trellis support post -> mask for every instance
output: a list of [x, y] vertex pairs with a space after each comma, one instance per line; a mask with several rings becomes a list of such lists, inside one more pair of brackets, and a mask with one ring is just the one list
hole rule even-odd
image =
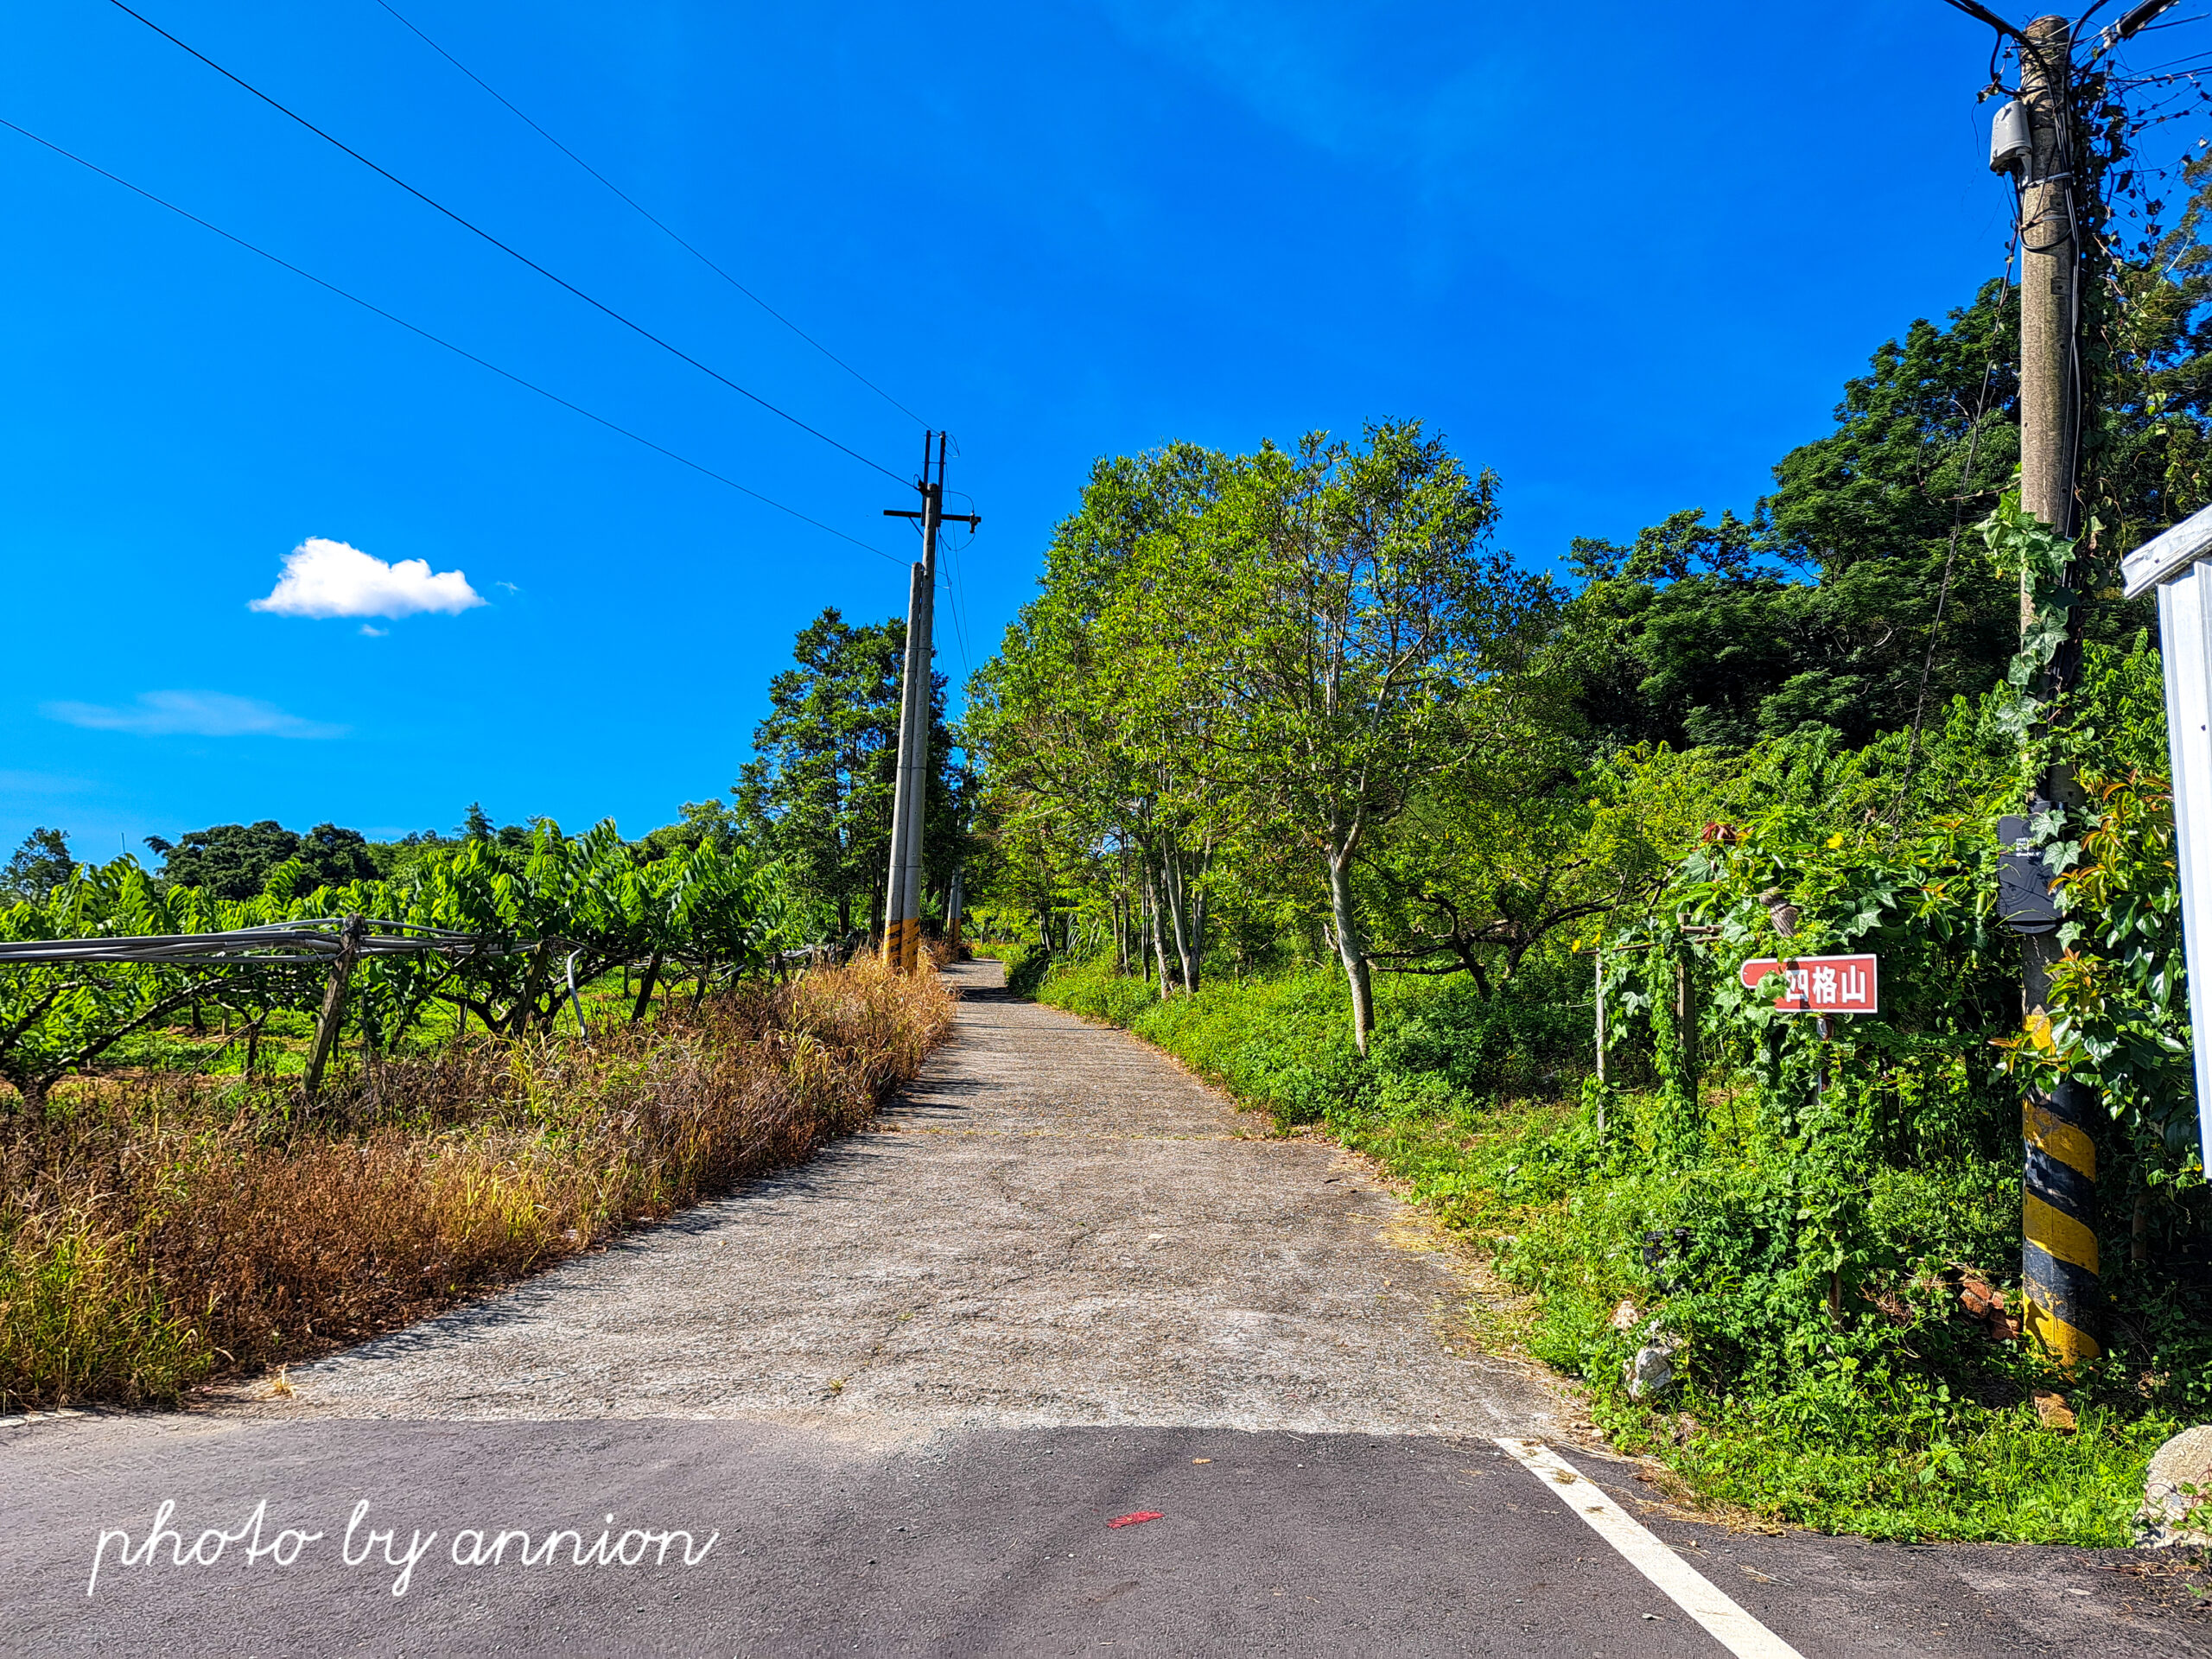
[[332, 963], [303, 1084], [303, 1096], [311, 1101], [318, 1091], [342, 1020], [352, 973], [367, 931], [365, 918], [358, 913], [347, 916], [341, 930], [340, 949]]

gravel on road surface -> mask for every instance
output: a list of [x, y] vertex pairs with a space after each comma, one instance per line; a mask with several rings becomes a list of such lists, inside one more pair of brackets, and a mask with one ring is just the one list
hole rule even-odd
[[1558, 1400], [1529, 1368], [1446, 1346], [1473, 1292], [1435, 1229], [1356, 1160], [1319, 1139], [1282, 1139], [1147, 1046], [997, 989], [998, 964], [977, 962], [954, 970], [964, 994], [956, 1037], [875, 1125], [797, 1167], [488, 1298], [294, 1373], [290, 1413], [401, 1418], [735, 1417], [816, 1422], [833, 1430], [1129, 1424], [1359, 1433], [1547, 1433], [1557, 1427]]

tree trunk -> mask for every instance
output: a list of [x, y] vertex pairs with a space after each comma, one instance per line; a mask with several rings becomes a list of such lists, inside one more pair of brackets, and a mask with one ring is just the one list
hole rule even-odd
[[1332, 918], [1339, 957], [1350, 988], [1354, 1038], [1358, 1052], [1365, 1056], [1375, 1020], [1370, 970], [1354, 906], [1351, 880], [1351, 850], [1331, 853], [1329, 868]]
[[1198, 987], [1198, 972], [1192, 948], [1186, 891], [1184, 880], [1181, 854], [1178, 853], [1168, 861], [1165, 885], [1183, 992], [1191, 995]]
[[547, 957], [551, 948], [550, 942], [542, 942], [533, 949], [520, 995], [503, 1024], [502, 1034], [516, 1038], [524, 1033], [534, 1013]]
[[1152, 947], [1159, 974], [1160, 999], [1165, 1002], [1173, 996], [1174, 990], [1173, 971], [1170, 966], [1166, 944], [1166, 928], [1162, 911], [1161, 882], [1156, 874], [1147, 872], [1147, 897], [1151, 917]]
[[1194, 967], [1202, 971], [1206, 945], [1208, 894], [1202, 887], [1191, 903], [1192, 949]]
[[658, 950], [652, 953], [641, 980], [631, 1017], [632, 1024], [641, 1019], [649, 1007], [662, 962], [662, 953]]
[[343, 1017], [352, 976], [366, 930], [365, 918], [358, 914], [346, 917], [340, 934], [340, 948], [332, 964], [302, 1084], [302, 1099], [312, 1101], [319, 1089], [327, 1060], [335, 1047]]

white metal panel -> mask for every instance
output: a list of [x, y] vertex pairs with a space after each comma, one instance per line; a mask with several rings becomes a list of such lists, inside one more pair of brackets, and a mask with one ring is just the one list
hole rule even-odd
[[2148, 590], [2151, 587], [2174, 575], [2180, 568], [2203, 556], [2212, 547], [2212, 506], [2208, 506], [2122, 557], [2122, 575], [2126, 596], [2132, 599]]
[[2198, 563], [2158, 587], [2164, 677], [2190, 1011], [2192, 1029], [2201, 1147], [2206, 1169], [2212, 1170], [2212, 568]]

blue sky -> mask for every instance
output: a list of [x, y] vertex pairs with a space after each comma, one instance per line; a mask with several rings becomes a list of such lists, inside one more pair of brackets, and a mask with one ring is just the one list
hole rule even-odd
[[[393, 0], [411, 22], [755, 291], [959, 445], [950, 478], [986, 520], [951, 559], [957, 626], [940, 603], [939, 666], [962, 679], [1033, 589], [1040, 548], [1095, 458], [1181, 438], [1231, 447], [1419, 415], [1503, 478], [1505, 545], [1545, 566], [1578, 534], [1621, 537], [1681, 505], [1748, 505], [1783, 450], [1824, 430], [1842, 382], [1884, 338], [1962, 301], [2003, 261], [2005, 196], [1985, 168], [1986, 33], [1935, 0], [1793, 6], [1089, 3], [913, 6]], [[728, 787], [793, 632], [826, 604], [871, 620], [903, 607], [911, 493], [656, 349], [313, 137], [102, 0], [58, 0], [14, 12], [0, 66], [0, 115], [523, 377], [884, 551], [884, 558], [780, 514], [423, 342], [3, 130], [0, 195], [15, 256], [0, 264], [0, 549], [12, 614], [0, 671], [0, 844], [54, 823], [94, 858], [214, 821], [336, 821], [379, 835], [456, 823], [474, 798], [503, 822], [547, 812], [573, 829], [609, 814], [633, 835]], [[156, 21], [416, 186], [720, 372], [901, 475], [918, 464], [921, 429], [666, 241], [370, 0], [315, 6], [133, 0]], [[369, 570], [325, 543], [398, 567], [443, 607], [377, 618], [315, 615], [314, 582]]]

